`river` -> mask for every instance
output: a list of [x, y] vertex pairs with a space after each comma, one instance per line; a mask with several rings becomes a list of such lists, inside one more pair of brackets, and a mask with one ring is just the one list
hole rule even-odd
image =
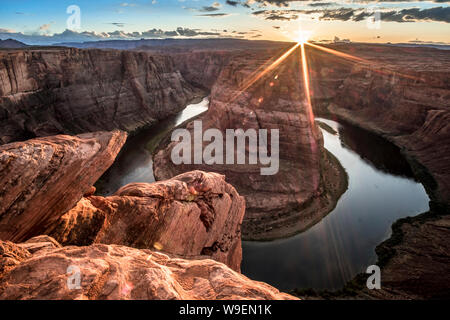
[[200, 103], [194, 104], [190, 104], [179, 113], [168, 118], [147, 129], [141, 131], [135, 135], [129, 138], [116, 159], [114, 163], [102, 177], [96, 186], [98, 190], [97, 194], [105, 196], [110, 195], [116, 191], [121, 187], [134, 182], [139, 182], [150, 183], [155, 182], [153, 171], [153, 163], [152, 154], [166, 134], [182, 123], [199, 115], [208, 110], [209, 102], [209, 98], [205, 97]]
[[[266, 282], [282, 290], [288, 290], [296, 288], [338, 289], [360, 272], [364, 272], [368, 266], [376, 262], [375, 247], [390, 236], [391, 225], [400, 218], [417, 215], [428, 210], [428, 197], [422, 185], [414, 179], [411, 169], [397, 147], [374, 134], [347, 124], [325, 119], [315, 119], [326, 124], [334, 130], [335, 134], [323, 129], [325, 148], [335, 155], [347, 172], [349, 179], [349, 188], [339, 200], [335, 209], [309, 230], [289, 238], [266, 242], [243, 242], [242, 273], [252, 279]], [[98, 184], [99, 194], [109, 195], [130, 182], [155, 182], [152, 167], [152, 153], [166, 134], [185, 121], [199, 115], [207, 110], [209, 101], [206, 97], [202, 102], [188, 106], [180, 113], [167, 119], [148, 129], [142, 131], [129, 139], [111, 168], [107, 171]]]
[[334, 134], [322, 129], [325, 148], [335, 155], [347, 172], [349, 180], [349, 188], [339, 200], [335, 209], [313, 227], [304, 232], [290, 238], [267, 242], [243, 242], [243, 252], [242, 273], [253, 279], [266, 282], [282, 290], [288, 290], [296, 288], [339, 289], [357, 274], [365, 271], [368, 266], [376, 262], [375, 247], [391, 235], [391, 226], [396, 220], [408, 216], [413, 216], [428, 210], [429, 199], [422, 184], [414, 180], [410, 166], [395, 145], [371, 133], [348, 124], [341, 124], [335, 121], [323, 119], [315, 119], [327, 124], [338, 133]]

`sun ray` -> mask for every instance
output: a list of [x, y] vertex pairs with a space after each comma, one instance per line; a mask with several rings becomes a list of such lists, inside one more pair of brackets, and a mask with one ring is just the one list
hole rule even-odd
[[310, 42], [306, 42], [306, 44], [310, 46], [328, 53], [341, 57], [345, 59], [361, 62], [367, 63], [371, 63], [369, 61], [362, 58], [361, 58], [348, 54], [332, 49], [322, 46]]
[[314, 116], [312, 108], [312, 104], [310, 87], [310, 83], [308, 65], [307, 58], [305, 50], [305, 45], [301, 43], [301, 52], [302, 70], [304, 86], [305, 95], [307, 103], [309, 119], [311, 124], [313, 125], [314, 123]]
[[232, 97], [228, 103], [231, 103], [235, 100], [244, 92], [255, 83], [265, 75], [276, 68], [279, 65], [297, 49], [301, 44], [297, 43], [278, 58], [271, 64], [264, 68], [265, 64], [257, 69], [256, 71], [252, 73], [239, 89], [239, 91], [236, 95]]
[[401, 77], [418, 81], [420, 78], [411, 75], [405, 74], [395, 71], [389, 70], [384, 66], [381, 68], [380, 64], [375, 62], [358, 57], [339, 51], [319, 45], [309, 42], [305, 42], [305, 44], [317, 49], [337, 56], [345, 59], [362, 63], [373, 66], [379, 66], [375, 69], [370, 69], [373, 71], [381, 74], [390, 75], [397, 75]]

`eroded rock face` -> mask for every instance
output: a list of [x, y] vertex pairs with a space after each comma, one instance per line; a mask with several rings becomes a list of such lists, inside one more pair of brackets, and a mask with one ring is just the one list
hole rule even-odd
[[155, 248], [187, 258], [194, 258], [200, 256], [208, 256], [229, 266], [233, 269], [239, 271], [242, 258], [241, 239], [241, 225], [245, 210], [245, 201], [231, 185], [225, 182], [224, 176], [218, 174], [195, 171], [183, 174], [166, 181], [149, 184], [143, 183], [130, 184], [122, 188], [110, 197], [91, 196], [83, 199], [60, 219], [50, 234], [65, 245], [88, 245], [92, 243], [117, 244], [140, 248]]
[[113, 162], [120, 149], [125, 142], [127, 134], [120, 131], [81, 134], [77, 136], [70, 136], [62, 135], [43, 138], [32, 139], [25, 142], [18, 142], [0, 146], [0, 239], [19, 242], [43, 233], [66, 212], [75, 206], [85, 193], [90, 191], [91, 187]]
[[229, 63], [233, 59], [238, 58], [238, 54], [230, 51], [195, 51], [181, 54], [170, 54], [173, 58], [176, 69], [180, 71], [183, 76], [188, 82], [197, 86], [211, 90], [222, 71]]
[[401, 224], [395, 232], [397, 237], [401, 236], [401, 241], [394, 244], [390, 241], [386, 241], [377, 248], [377, 253], [386, 252], [393, 252], [393, 255], [384, 266], [382, 270], [382, 278], [383, 288], [390, 289], [394, 289], [407, 295], [414, 299], [448, 299], [450, 295], [448, 288], [450, 283], [450, 245], [448, 240], [448, 236], [450, 231], [450, 215], [430, 217], [424, 223], [417, 219], [404, 219]]
[[[98, 244], [86, 247], [47, 248], [30, 253], [20, 244], [0, 241], [0, 270], [7, 270], [0, 274], [0, 299], [83, 299], [96, 300], [119, 299], [151, 299], [155, 300], [178, 299], [191, 300], [208, 299], [212, 300], [221, 299], [296, 299], [264, 283], [253, 281], [221, 264], [210, 259], [200, 260], [185, 260], [150, 250], [141, 250], [123, 246]], [[8, 252], [14, 252], [16, 258], [13, 265], [9, 264], [9, 269], [3, 268], [5, 262], [1, 248], [8, 247]], [[79, 288], [73, 275], [78, 271], [80, 275]], [[41, 240], [49, 244], [49, 239], [45, 238]]]
[[[262, 56], [253, 52], [247, 53], [245, 57], [235, 57], [222, 71], [219, 78], [212, 89], [209, 111], [201, 117], [203, 130], [214, 128], [225, 134], [227, 129], [256, 129], [279, 130], [280, 167], [276, 175], [261, 175], [260, 165], [249, 165], [247, 160], [246, 165], [223, 165], [219, 164], [209, 165], [174, 165], [171, 159], [171, 153], [177, 142], [168, 143], [154, 156], [154, 172], [157, 179], [167, 179], [179, 173], [195, 169], [224, 173], [228, 180], [246, 200], [246, 213], [244, 219], [243, 232], [246, 239], [276, 238], [301, 231], [318, 221], [327, 211], [327, 207], [330, 199], [319, 199], [326, 192], [323, 188], [321, 172], [328, 164], [324, 160], [324, 151], [321, 133], [314, 123], [312, 113], [305, 97], [298, 49], [285, 61], [263, 77], [249, 86], [250, 80], [271, 63], [267, 63], [271, 55]], [[193, 122], [185, 126], [190, 130], [193, 138]], [[303, 209], [308, 206], [313, 207], [315, 212], [307, 212]], [[269, 137], [268, 151], [273, 150]], [[203, 149], [210, 143], [204, 142]], [[275, 231], [290, 227], [280, 232]], [[309, 217], [303, 219], [302, 214]]]
[[[314, 97], [318, 99], [330, 99], [331, 104], [329, 109], [331, 113], [359, 126], [384, 136], [402, 148], [407, 155], [416, 159], [433, 177], [436, 182], [424, 181], [428, 192], [434, 201], [450, 204], [450, 57], [447, 51], [429, 48], [408, 48], [386, 46], [350, 44], [330, 47], [364, 59], [367, 61], [347, 61], [314, 49], [308, 49], [312, 61]], [[316, 107], [320, 107], [320, 102], [312, 104]], [[420, 176], [422, 168], [416, 168]]]
[[162, 119], [179, 111], [191, 100], [202, 93], [185, 81], [181, 74], [174, 66], [171, 57], [143, 52], [107, 50], [83, 50], [68, 48], [64, 49], [30, 50], [4, 51], [0, 53], [0, 144], [42, 136], [61, 134], [73, 134], [106, 130], [121, 129], [129, 132]]

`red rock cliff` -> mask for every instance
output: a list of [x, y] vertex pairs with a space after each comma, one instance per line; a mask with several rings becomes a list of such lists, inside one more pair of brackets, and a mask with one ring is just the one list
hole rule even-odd
[[40, 136], [45, 136], [63, 133], [69, 134], [118, 129], [129, 131], [151, 124], [181, 110], [190, 100], [202, 93], [185, 81], [169, 56], [140, 52], [107, 50], [53, 49], [42, 50], [20, 50], [0, 52], [0, 144]]
[[33, 236], [40, 235], [66, 212], [76, 204], [113, 162], [120, 149], [125, 142], [127, 135], [120, 131], [81, 134], [77, 136], [69, 136], [63, 135], [29, 140], [25, 142], [17, 142], [0, 146], [0, 240], [23, 241]]
[[[418, 174], [431, 173], [433, 182], [425, 177], [425, 183], [432, 200], [450, 205], [450, 56], [446, 50], [369, 45], [338, 45], [330, 47], [366, 60], [367, 61], [348, 61], [314, 49], [309, 49], [308, 53], [312, 61], [314, 97], [318, 99], [328, 99], [328, 111], [357, 125], [381, 134], [402, 148], [406, 155], [415, 159], [420, 165], [415, 168]], [[313, 106], [320, 108], [320, 100]]]
[[[169, 143], [166, 149], [160, 150], [154, 157], [154, 174], [159, 179], [166, 179], [179, 173], [195, 169], [224, 173], [227, 180], [235, 186], [239, 193], [246, 198], [247, 207], [244, 219], [243, 232], [247, 239], [275, 238], [303, 230], [318, 221], [327, 211], [329, 199], [322, 201], [321, 196], [325, 194], [322, 183], [326, 175], [320, 173], [328, 167], [328, 161], [321, 161], [326, 157], [321, 134], [314, 123], [305, 97], [298, 49], [294, 54], [247, 89], [245, 83], [274, 55], [262, 55], [257, 52], [247, 52], [245, 56], [235, 55], [228, 65], [224, 67], [212, 89], [209, 111], [202, 117], [203, 129], [215, 128], [224, 133], [226, 129], [256, 129], [279, 129], [280, 171], [274, 175], [261, 175], [259, 165], [174, 165], [171, 159], [171, 152], [176, 143]], [[192, 123], [186, 127], [193, 129]], [[315, 208], [310, 210], [304, 207]]]

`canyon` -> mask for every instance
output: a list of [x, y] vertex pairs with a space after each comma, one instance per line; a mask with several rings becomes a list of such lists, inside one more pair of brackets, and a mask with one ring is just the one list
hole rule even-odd
[[[243, 223], [243, 239], [252, 240], [274, 239], [291, 235], [307, 229], [316, 223], [334, 207], [336, 200], [345, 189], [344, 173], [338, 162], [324, 150], [321, 132], [312, 120], [313, 116], [305, 97], [301, 73], [295, 70], [302, 70], [298, 58], [299, 48], [293, 54], [262, 78], [256, 79], [257, 73], [267, 67], [273, 55], [280, 55], [279, 49], [268, 52], [248, 52], [244, 55], [234, 54], [229, 64], [224, 66], [211, 90], [211, 100], [208, 112], [197, 120], [182, 126], [189, 130], [193, 136], [196, 123], [201, 121], [204, 130], [217, 129], [221, 132], [239, 129], [257, 132], [279, 130], [279, 171], [273, 175], [262, 175], [260, 171], [268, 168], [254, 164], [240, 164], [231, 166], [226, 164], [174, 164], [172, 160], [173, 151], [179, 149], [178, 142], [164, 141], [154, 153], [154, 174], [157, 179], [166, 179], [182, 172], [193, 170], [213, 171], [222, 173], [246, 200], [246, 212]], [[269, 137], [267, 150], [272, 151], [278, 149], [278, 140], [275, 146]], [[198, 75], [194, 76], [192, 71], [188, 71], [188, 77], [200, 82]], [[232, 152], [238, 154], [236, 150], [224, 149], [223, 155]], [[217, 61], [224, 61], [220, 55]], [[221, 145], [226, 146], [225, 138]], [[204, 142], [203, 149], [209, 144]]]
[[179, 111], [190, 101], [203, 95], [203, 91], [187, 83], [175, 67], [173, 61], [170, 57], [142, 52], [103, 50], [82, 50], [71, 48], [49, 48], [38, 50], [6, 50], [0, 52], [0, 111], [1, 143], [5, 143], [37, 137], [59, 134], [71, 134], [118, 129], [130, 132], [155, 123]]
[[[345, 174], [337, 161], [324, 149], [321, 132], [311, 120], [311, 113], [347, 121], [384, 137], [400, 148], [430, 196], [430, 212], [416, 218], [405, 219], [394, 226], [392, 237], [377, 248], [379, 263], [386, 281], [382, 291], [376, 293], [358, 288], [357, 298], [444, 298], [449, 281], [448, 218], [450, 199], [450, 132], [449, 128], [450, 58], [446, 50], [358, 44], [334, 44], [325, 47], [364, 59], [344, 58], [307, 46], [311, 83], [312, 111], [306, 101], [298, 52], [248, 87], [248, 81], [293, 45], [276, 43], [260, 49], [235, 50], [217, 49], [170, 53], [170, 48], [143, 48], [133, 51], [57, 48], [0, 51], [0, 197], [0, 298], [46, 298], [113, 299], [126, 297], [137, 298], [257, 298], [293, 298], [265, 284], [254, 282], [239, 274], [241, 257], [241, 234], [248, 239], [272, 239], [297, 233], [312, 226], [331, 210], [345, 188]], [[154, 184], [131, 184], [106, 197], [95, 196], [93, 185], [114, 160], [128, 135], [179, 111], [189, 102], [203, 96], [210, 91], [210, 108], [201, 118], [204, 128], [233, 129], [280, 129], [280, 173], [274, 177], [260, 177], [258, 166], [175, 166], [170, 160], [170, 151], [174, 146], [167, 137], [155, 154], [154, 173], [161, 181]], [[76, 259], [89, 281], [81, 291], [65, 292], [66, 269]], [[28, 270], [44, 270], [43, 265], [53, 272], [36, 272], [36, 277], [28, 279]], [[192, 131], [192, 123], [181, 125]], [[46, 234], [55, 238], [33, 238]], [[137, 265], [140, 274], [131, 272]], [[131, 278], [131, 287], [124, 281]]]
[[[3, 184], [1, 195], [2, 211], [0, 217], [0, 299], [263, 299], [296, 299], [266, 284], [252, 281], [239, 273], [242, 257], [240, 227], [245, 211], [245, 200], [219, 174], [197, 171], [185, 173], [167, 181], [150, 184], [139, 183], [126, 185], [109, 198], [94, 196], [95, 188], [91, 186], [113, 161], [126, 139], [126, 132], [117, 131], [88, 133], [75, 136], [62, 135], [39, 138], [2, 145], [0, 151], [2, 165], [0, 172]], [[72, 289], [66, 284], [72, 277], [71, 268], [78, 270], [83, 280], [78, 288]]]

